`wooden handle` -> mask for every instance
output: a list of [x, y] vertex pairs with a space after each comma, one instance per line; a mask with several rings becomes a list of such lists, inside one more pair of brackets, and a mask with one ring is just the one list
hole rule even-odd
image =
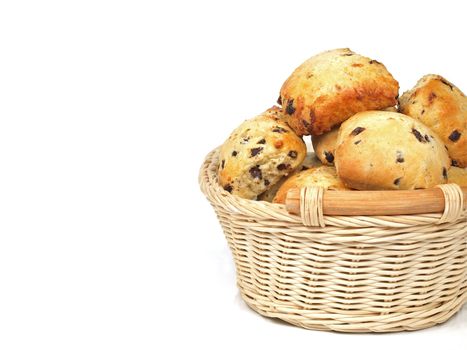
[[[408, 214], [441, 213], [444, 211], [444, 196], [442, 190], [438, 188], [430, 188], [432, 189], [416, 190], [372, 191], [325, 191], [323, 198], [323, 215], [342, 215], [346, 216], [355, 215], [403, 215]], [[289, 213], [300, 215], [300, 188], [294, 188], [288, 191], [286, 202], [286, 208]], [[464, 209], [467, 205], [467, 187], [462, 187]]]

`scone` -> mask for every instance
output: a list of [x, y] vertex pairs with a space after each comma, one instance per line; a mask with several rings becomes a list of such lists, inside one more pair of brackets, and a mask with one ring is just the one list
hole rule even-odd
[[219, 157], [219, 168], [218, 175], [220, 184], [225, 190], [242, 198], [255, 199], [257, 195], [265, 191], [275, 184], [284, 176], [288, 175], [301, 165], [306, 155], [306, 145], [281, 118], [281, 111], [277, 107], [268, 110], [262, 114], [243, 123], [235, 130], [221, 147]]
[[467, 97], [454, 85], [439, 75], [427, 75], [420, 79], [414, 88], [404, 93], [400, 99], [400, 110], [401, 112], [419, 120], [433, 130], [441, 139], [448, 148], [448, 152], [453, 164], [462, 167], [467, 167]]
[[[334, 165], [334, 156], [337, 139], [338, 134], [339, 126], [335, 126], [333, 129], [321, 135], [312, 136], [312, 142], [313, 148], [317, 156], [322, 163], [326, 165]], [[396, 106], [390, 106], [392, 107], [385, 108], [384, 111], [398, 112]]]
[[459, 185], [460, 186], [467, 186], [467, 168], [460, 168], [452, 165], [448, 172], [448, 183], [454, 183]]
[[337, 49], [335, 50], [327, 51], [312, 57], [299, 66], [285, 82], [280, 91], [280, 97], [278, 102], [282, 104], [288, 123], [298, 135], [321, 135], [358, 112], [369, 110], [379, 110], [393, 106], [397, 103], [399, 84], [380, 62], [357, 54], [348, 49]]
[[335, 158], [337, 173], [346, 186], [356, 189], [363, 190], [421, 189], [433, 187], [447, 182], [450, 161], [445, 146], [436, 134], [422, 123], [410, 117], [398, 113], [382, 111], [369, 111], [356, 114], [341, 125], [338, 136]]
[[317, 156], [322, 163], [326, 165], [334, 165], [334, 156], [338, 133], [340, 127], [334, 127], [332, 130], [321, 135], [317, 136], [312, 136], [312, 142], [313, 148]]
[[273, 200], [273, 203], [280, 203], [284, 204], [286, 199], [287, 193], [290, 189], [295, 188], [310, 187], [314, 186], [319, 187], [323, 187], [329, 190], [348, 190], [342, 182], [337, 176], [335, 167], [320, 165], [303, 171], [302, 171], [288, 178], [279, 189]]
[[258, 196], [258, 200], [272, 202], [274, 197], [278, 190], [287, 179], [297, 173], [301, 171], [306, 170], [310, 168], [318, 166], [321, 164], [320, 160], [316, 157], [315, 153], [311, 152], [312, 153], [307, 153], [307, 155], [303, 162], [293, 173], [288, 176], [285, 176], [267, 190]]

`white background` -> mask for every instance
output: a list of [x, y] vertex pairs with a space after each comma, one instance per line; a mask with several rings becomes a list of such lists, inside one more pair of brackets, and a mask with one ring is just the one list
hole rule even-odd
[[383, 335], [350, 335], [304, 330], [261, 317], [248, 309], [238, 296], [230, 253], [215, 215], [199, 190], [196, 178], [205, 153], [221, 143], [236, 125], [275, 103], [281, 84], [298, 64], [312, 55], [326, 49], [346, 47], [383, 62], [400, 82], [402, 91], [411, 87], [422, 74], [438, 72], [466, 91], [465, 11], [461, 1], [388, 2], [328, 1], [317, 2], [273, 1], [261, 3], [235, 1], [229, 4], [217, 2], [91, 1], [6, 1], [0, 3], [0, 349], [117, 349], [228, 348], [285, 349], [302, 348], [325, 349], [399, 349], [420, 347], [424, 349], [467, 349], [467, 306], [444, 325], [420, 332]]

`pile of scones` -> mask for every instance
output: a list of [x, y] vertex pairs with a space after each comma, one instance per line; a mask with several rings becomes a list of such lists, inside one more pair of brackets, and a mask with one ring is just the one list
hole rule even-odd
[[[441, 76], [432, 74], [422, 77], [413, 88], [399, 97], [399, 85], [383, 64], [375, 60], [362, 56], [348, 49], [337, 49], [324, 52], [312, 57], [299, 66], [283, 84], [277, 104], [254, 118], [247, 120], [236, 128], [220, 149], [218, 179], [224, 190], [242, 198], [262, 200], [277, 203], [284, 203], [289, 189], [310, 186], [319, 186], [331, 190], [413, 190], [430, 188], [440, 184], [451, 183], [467, 186], [467, 99], [460, 89]], [[314, 153], [308, 153], [303, 137], [310, 135]]]

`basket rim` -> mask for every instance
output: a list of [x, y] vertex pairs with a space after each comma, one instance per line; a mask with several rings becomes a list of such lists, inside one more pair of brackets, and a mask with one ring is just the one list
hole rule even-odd
[[[301, 217], [287, 212], [286, 205], [246, 199], [233, 195], [226, 191], [218, 184], [217, 175], [219, 150], [220, 145], [207, 154], [201, 167], [199, 174], [199, 183], [201, 190], [210, 201], [229, 208], [232, 213], [243, 214], [259, 219], [270, 220], [274, 217], [278, 222], [278, 227], [285, 224], [290, 225], [303, 225]], [[373, 216], [365, 215], [351, 216], [353, 215], [324, 215], [325, 228], [312, 227], [315, 229], [326, 229], [327, 226], [342, 227], [353, 227], [358, 228], [367, 227], [382, 227], [401, 228], [413, 226], [418, 226], [438, 224], [440, 229], [453, 223], [438, 223], [443, 213], [426, 213], [424, 214], [388, 215]], [[467, 208], [465, 208], [457, 223], [467, 222]]]

